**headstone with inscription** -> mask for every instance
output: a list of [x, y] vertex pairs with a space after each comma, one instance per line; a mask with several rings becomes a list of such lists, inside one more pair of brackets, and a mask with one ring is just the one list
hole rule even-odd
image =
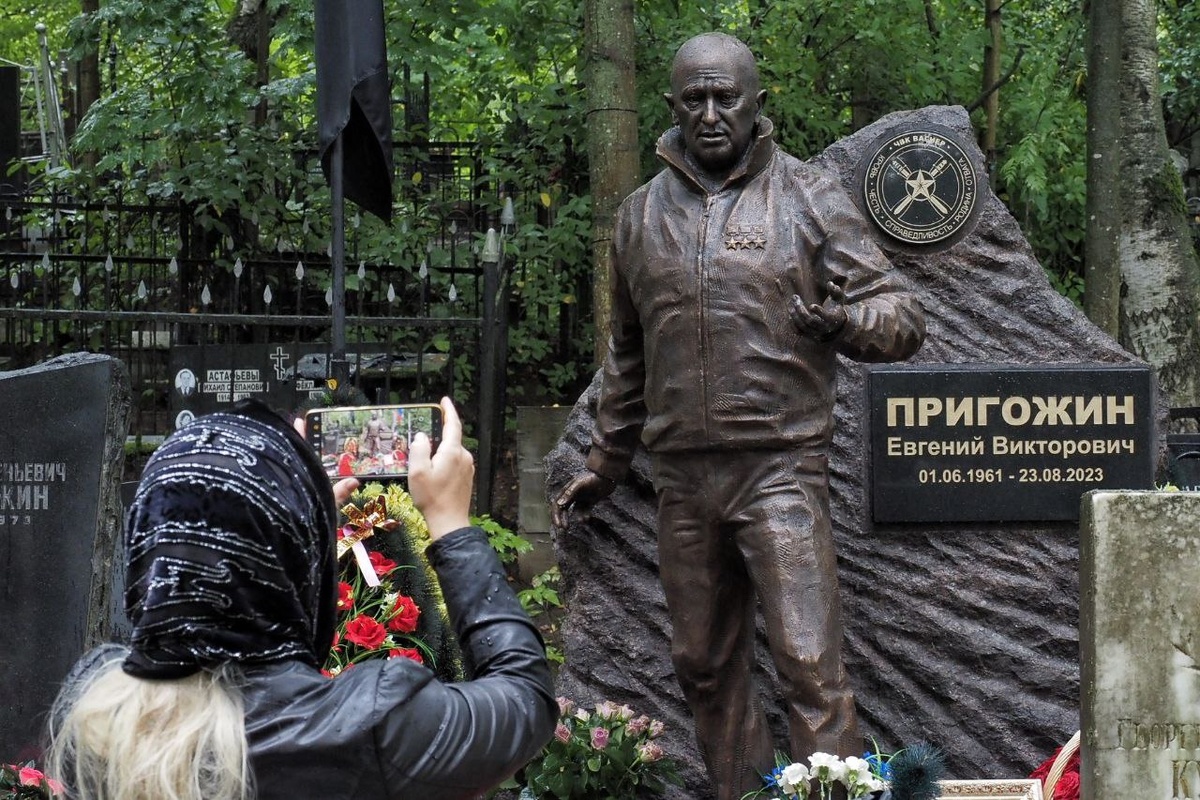
[[1148, 800], [1192, 800], [1200, 797], [1200, 592], [1200, 493], [1154, 492], [1092, 492], [1084, 498], [1081, 531], [1081, 595], [1080, 622], [1082, 710], [1082, 796], [1088, 798], [1136, 798]]
[[[226, 409], [238, 401], [249, 398], [257, 399], [280, 411], [293, 411], [306, 401], [323, 394], [330, 373], [328, 346], [320, 343], [270, 343], [174, 347], [171, 352], [169, 366], [171, 378], [170, 405], [177, 429], [200, 415]], [[412, 394], [420, 385], [427, 396], [436, 397], [448, 391], [444, 374], [450, 359], [445, 353], [410, 354], [380, 351], [378, 345], [356, 345], [347, 351], [349, 375], [371, 399], [384, 403], [396, 401], [377, 397], [378, 391], [389, 385], [400, 395], [398, 402], [413, 402], [426, 399]]]
[[[958, 107], [933, 107], [891, 114], [829, 147], [812, 161], [838, 177], [871, 224], [877, 241], [922, 302], [929, 331], [924, 346], [905, 366], [883, 367], [840, 361], [829, 473], [845, 635], [843, 655], [858, 703], [860, 731], [888, 749], [928, 740], [945, 751], [948, 779], [1006, 778], [1027, 775], [1079, 729], [1078, 510], [1080, 497], [1090, 488], [1146, 488], [1158, 448], [1157, 422], [1165, 417], [1145, 369], [1051, 286], [1014, 219], [989, 188], [968, 114]], [[666, 608], [657, 576], [656, 507], [649, 459], [643, 450], [618, 491], [556, 536], [566, 616], [562, 627], [567, 661], [557, 674], [559, 692], [581, 702], [620, 701], [667, 723], [664, 746], [691, 774], [702, 774], [687, 706], [673, 679]], [[546, 461], [551, 496], [583, 468], [595, 412], [599, 377], [577, 402], [558, 445]], [[785, 720], [773, 674], [763, 670], [759, 693], [782, 746]], [[711, 798], [711, 788], [693, 781], [678, 797]], [[770, 665], [764, 637], [759, 637], [757, 663]]]
[[110, 575], [121, 524], [120, 482], [130, 410], [129, 382], [122, 362], [106, 356], [82, 354], [61, 357], [30, 369], [0, 373], [0, 403], [8, 412], [6, 424], [0, 427], [0, 621], [0, 761], [10, 762], [35, 756], [47, 712], [65, 675], [85, 649], [110, 637]]

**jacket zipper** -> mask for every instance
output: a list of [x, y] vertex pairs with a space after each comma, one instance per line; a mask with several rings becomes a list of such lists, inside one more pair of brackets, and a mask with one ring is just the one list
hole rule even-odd
[[705, 263], [705, 257], [712, 206], [716, 199], [715, 194], [706, 192], [700, 228], [697, 257], [698, 303], [698, 336], [700, 351], [701, 379], [703, 406], [703, 423], [705, 443], [711, 444], [709, 426], [711, 409], [710, 398], [708, 351], [706, 318], [708, 284]]

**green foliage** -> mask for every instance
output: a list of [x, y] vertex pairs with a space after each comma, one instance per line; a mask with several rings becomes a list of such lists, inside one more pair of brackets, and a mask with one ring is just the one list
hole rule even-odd
[[[211, 244], [215, 263], [227, 267], [234, 252], [324, 251], [329, 235], [328, 191], [315, 163], [312, 1], [273, 0], [269, 83], [257, 87], [254, 67], [225, 33], [237, 5], [229, 0], [111, 0], [89, 17], [79, 16], [75, 3], [0, 0], [0, 57], [31, 64], [37, 52], [31, 23], [45, 20], [53, 52], [66, 47], [71, 58], [111, 43], [116, 59], [104, 65], [103, 97], [77, 126], [71, 166], [40, 177], [49, 187], [97, 202], [184, 201], [194, 212], [189, 224]], [[493, 220], [506, 196], [516, 200], [518, 222], [504, 242], [510, 302], [510, 399], [536, 404], [572, 398], [590, 376], [591, 316], [590, 216], [585, 152], [586, 101], [579, 73], [583, 4], [538, 0], [423, 0], [385, 6], [394, 97], [419, 94], [427, 77], [432, 95], [426, 123], [409, 121], [413, 109], [397, 104], [395, 139], [401, 148], [417, 139], [476, 141], [489, 184], [476, 200]], [[890, 111], [934, 104], [972, 105], [980, 99], [986, 30], [981, 5], [945, 0], [837, 3], [643, 0], [636, 3], [639, 130], [644, 175], [657, 171], [653, 145], [670, 120], [663, 98], [673, 52], [688, 36], [719, 29], [742, 37], [757, 52], [770, 115], [784, 148], [804, 158]], [[1002, 87], [994, 188], [1016, 216], [1055, 284], [1076, 292], [1082, 267], [1084, 180], [1084, 16], [1070, 0], [1020, 1], [1003, 5]], [[476, 289], [441, 272], [450, 261], [446, 242], [429, 243], [451, 209], [417, 170], [400, 167], [395, 225], [354, 214], [351, 249], [359, 260], [410, 265], [415, 284], [421, 263], [427, 266], [434, 314], [451, 314], [450, 287], [466, 302], [474, 302]], [[1200, 57], [1200, 9], [1185, 0], [1165, 0], [1159, 7], [1164, 104], [1173, 143], [1200, 127], [1200, 84], [1193, 80]], [[457, 379], [473, 380], [475, 359], [460, 355], [454, 366]], [[98, 154], [96, 169], [82, 170], [84, 151]], [[265, 102], [265, 121], [253, 121]], [[153, 233], [171, 232], [171, 220]]]
[[494, 519], [489, 514], [477, 517], [471, 516], [471, 523], [485, 532], [488, 538], [489, 543], [496, 552], [502, 564], [509, 565], [514, 563], [520, 555], [532, 550], [532, 544], [526, 539]]
[[558, 593], [558, 586], [561, 580], [560, 568], [556, 565], [533, 577], [529, 587], [518, 591], [518, 598], [525, 612], [540, 623], [540, 627], [547, 641], [546, 646], [547, 659], [553, 664], [562, 665], [565, 661], [565, 657], [561, 649], [557, 646], [560, 614], [564, 607]]

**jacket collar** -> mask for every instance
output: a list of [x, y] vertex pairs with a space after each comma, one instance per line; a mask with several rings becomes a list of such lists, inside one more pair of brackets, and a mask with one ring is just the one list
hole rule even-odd
[[[774, 125], [768, 117], [760, 116], [757, 125], [756, 135], [749, 148], [718, 189], [723, 189], [754, 176], [767, 167], [774, 153], [776, 146], [773, 140]], [[698, 191], [706, 193], [705, 183], [701, 180], [694, 164], [686, 158], [682, 134], [679, 127], [675, 126], [664, 133], [658, 140], [656, 153], [661, 160]]]

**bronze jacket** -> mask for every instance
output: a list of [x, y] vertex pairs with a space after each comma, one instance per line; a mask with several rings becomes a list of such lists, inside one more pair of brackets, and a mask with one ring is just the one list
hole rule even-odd
[[[623, 478], [639, 438], [652, 453], [746, 449], [798, 449], [811, 454], [824, 453], [831, 437], [837, 353], [859, 361], [892, 361], [907, 358], [920, 348], [925, 331], [922, 308], [871, 238], [866, 222], [836, 179], [778, 149], [772, 140], [773, 124], [762, 116], [754, 143], [723, 185], [709, 192], [685, 156], [678, 127], [660, 137], [657, 153], [667, 167], [626, 199], [618, 211], [613, 238], [612, 326], [588, 468], [615, 481]], [[788, 299], [797, 293], [808, 302], [822, 302], [828, 280], [844, 287], [848, 322], [830, 341], [820, 342], [801, 335], [789, 315]]]

